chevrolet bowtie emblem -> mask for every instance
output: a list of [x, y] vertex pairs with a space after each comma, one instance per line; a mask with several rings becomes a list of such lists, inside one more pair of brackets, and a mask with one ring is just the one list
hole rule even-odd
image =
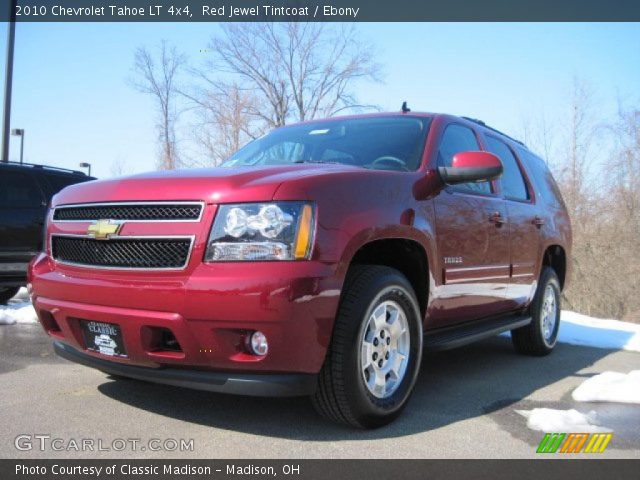
[[117, 222], [113, 222], [110, 220], [99, 220], [94, 223], [88, 227], [87, 234], [94, 237], [95, 239], [104, 240], [108, 239], [109, 237], [117, 235], [121, 228], [123, 224]]

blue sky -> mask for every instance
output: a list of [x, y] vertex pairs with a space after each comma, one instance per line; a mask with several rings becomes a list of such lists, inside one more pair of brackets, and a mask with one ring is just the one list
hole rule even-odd
[[[359, 33], [374, 44], [385, 72], [384, 83], [358, 86], [359, 98], [364, 102], [378, 104], [386, 110], [397, 110], [405, 99], [414, 110], [444, 112], [476, 117], [508, 133], [519, 135], [525, 116], [544, 114], [552, 118], [561, 118], [569, 100], [572, 79], [578, 76], [590, 85], [603, 120], [615, 113], [618, 97], [637, 106], [640, 102], [640, 24], [393, 24], [358, 24]], [[128, 174], [153, 169], [157, 155], [153, 102], [128, 86], [135, 47], [139, 45], [155, 46], [162, 38], [174, 43], [196, 64], [202, 60], [209, 37], [219, 29], [216, 23], [172, 24], [143, 23], [80, 24], [67, 23], [22, 23], [17, 25], [12, 128], [25, 128], [25, 161], [74, 168], [82, 161], [92, 162], [94, 176], [110, 177], [113, 163], [120, 162]], [[10, 159], [19, 159], [19, 141], [13, 138]], [[4, 30], [0, 46], [4, 53]]]

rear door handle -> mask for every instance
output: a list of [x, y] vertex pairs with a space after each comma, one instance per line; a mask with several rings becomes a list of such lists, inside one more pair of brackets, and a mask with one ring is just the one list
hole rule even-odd
[[532, 222], [535, 226], [539, 228], [541, 227], [545, 224], [545, 220], [542, 218], [536, 215], [532, 221]]
[[489, 216], [489, 221], [493, 223], [497, 226], [500, 226], [505, 223], [505, 219], [501, 214], [500, 212], [495, 212]]

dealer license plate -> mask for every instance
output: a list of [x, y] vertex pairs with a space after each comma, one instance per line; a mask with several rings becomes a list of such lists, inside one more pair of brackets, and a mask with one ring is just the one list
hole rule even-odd
[[85, 343], [87, 349], [101, 353], [101, 354], [110, 356], [127, 357], [121, 331], [118, 325], [107, 323], [91, 321], [81, 321], [81, 326], [84, 337]]

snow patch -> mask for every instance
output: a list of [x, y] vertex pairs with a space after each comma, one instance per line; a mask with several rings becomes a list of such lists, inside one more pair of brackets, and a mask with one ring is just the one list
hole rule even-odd
[[10, 300], [9, 305], [12, 301], [17, 303], [22, 302], [29, 302], [30, 298], [27, 290], [25, 287], [21, 287], [18, 293]]
[[617, 372], [607, 371], [590, 378], [573, 391], [572, 396], [574, 400], [582, 402], [614, 402], [621, 403], [640, 404], [640, 370], [636, 370], [626, 374]]
[[558, 341], [571, 344], [601, 348], [633, 351], [640, 352], [640, 325], [616, 320], [595, 318], [569, 311], [562, 311], [561, 321]]
[[[575, 312], [563, 310], [561, 314], [561, 321], [558, 338], [558, 342], [589, 347], [640, 352], [640, 325], [611, 319], [600, 319], [580, 314]], [[500, 335], [508, 336], [510, 332], [506, 332]]]
[[0, 306], [0, 325], [3, 324], [9, 325], [18, 323], [23, 324], [37, 323], [38, 319], [35, 310], [32, 305], [26, 288], [21, 288], [17, 295], [10, 300], [6, 306]]
[[527, 427], [533, 430], [545, 432], [583, 432], [587, 433], [604, 432], [611, 432], [611, 429], [597, 425], [596, 412], [592, 411], [586, 414], [579, 412], [575, 409], [567, 410], [558, 410], [546, 408], [535, 408], [531, 410], [516, 410], [516, 412], [527, 419]]

